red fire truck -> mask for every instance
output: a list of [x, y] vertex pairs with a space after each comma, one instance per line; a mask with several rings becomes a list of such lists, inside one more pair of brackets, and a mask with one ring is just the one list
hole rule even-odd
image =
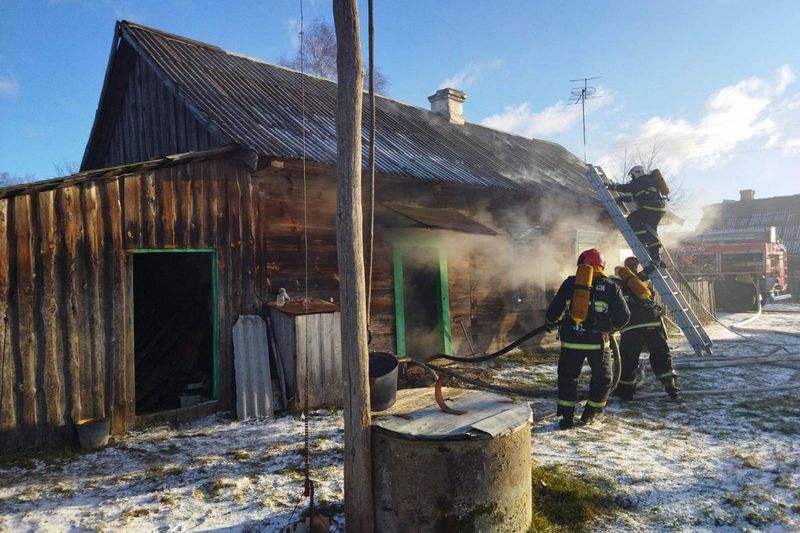
[[704, 232], [686, 239], [676, 251], [674, 258], [683, 275], [690, 278], [714, 279], [717, 308], [727, 310], [749, 310], [757, 307], [759, 296], [762, 303], [792, 298], [788, 291], [788, 253], [776, 237], [775, 226], [763, 229], [717, 230]]

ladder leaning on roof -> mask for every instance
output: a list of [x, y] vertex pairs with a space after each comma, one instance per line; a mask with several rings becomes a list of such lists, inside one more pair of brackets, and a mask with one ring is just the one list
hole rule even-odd
[[599, 166], [587, 165], [587, 177], [617, 227], [620, 231], [636, 257], [645, 268], [662, 300], [696, 353], [702, 355], [711, 353], [712, 342], [696, 315], [678, 288], [676, 283], [666, 268], [661, 268], [652, 261], [647, 250], [631, 228], [622, 209], [614, 195], [606, 187], [610, 182]]

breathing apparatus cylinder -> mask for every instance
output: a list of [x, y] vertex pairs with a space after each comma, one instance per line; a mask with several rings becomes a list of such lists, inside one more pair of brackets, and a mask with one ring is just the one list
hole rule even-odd
[[653, 295], [646, 283], [641, 280], [627, 267], [621, 266], [616, 269], [617, 274], [636, 297], [643, 301], [650, 299]]
[[572, 319], [576, 324], [580, 324], [585, 321], [588, 315], [592, 287], [592, 283], [594, 270], [592, 266], [587, 264], [580, 264], [577, 269], [573, 291], [570, 312]]
[[652, 172], [656, 179], [656, 187], [661, 194], [665, 196], [669, 194], [670, 190], [662, 174], [659, 169], [654, 169]]

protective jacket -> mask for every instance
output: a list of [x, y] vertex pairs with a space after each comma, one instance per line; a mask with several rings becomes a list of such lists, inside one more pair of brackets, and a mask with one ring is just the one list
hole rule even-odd
[[657, 186], [657, 177], [655, 173], [646, 174], [634, 179], [630, 182], [625, 184], [617, 184], [613, 185], [612, 189], [623, 193], [627, 193], [632, 195], [639, 208], [652, 211], [665, 212], [665, 200]]
[[615, 278], [614, 280], [620, 287], [626, 303], [630, 311], [630, 319], [626, 325], [620, 329], [622, 333], [635, 329], [648, 328], [663, 328], [663, 324], [661, 320], [662, 314], [662, 310], [655, 302], [653, 298], [642, 300], [634, 294], [632, 290], [620, 280]]
[[561, 320], [559, 334], [563, 348], [582, 350], [602, 350], [605, 346], [608, 332], [621, 329], [629, 321], [630, 312], [619, 287], [604, 275], [596, 271], [593, 279], [587, 320], [577, 325], [570, 315], [570, 304], [575, 285], [575, 276], [568, 277], [562, 284], [546, 311], [546, 324], [552, 328]]

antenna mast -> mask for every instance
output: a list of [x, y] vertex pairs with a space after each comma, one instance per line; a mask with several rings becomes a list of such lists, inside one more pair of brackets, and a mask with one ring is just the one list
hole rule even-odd
[[583, 81], [583, 87], [576, 87], [571, 90], [571, 103], [576, 104], [580, 103], [582, 108], [583, 145], [584, 159], [584, 163], [586, 163], [586, 138], [585, 107], [585, 103], [587, 99], [599, 98], [601, 96], [595, 96], [596, 92], [596, 88], [588, 85], [588, 81], [603, 78], [600, 76], [596, 77], [575, 79], [569, 81], [574, 82]]

